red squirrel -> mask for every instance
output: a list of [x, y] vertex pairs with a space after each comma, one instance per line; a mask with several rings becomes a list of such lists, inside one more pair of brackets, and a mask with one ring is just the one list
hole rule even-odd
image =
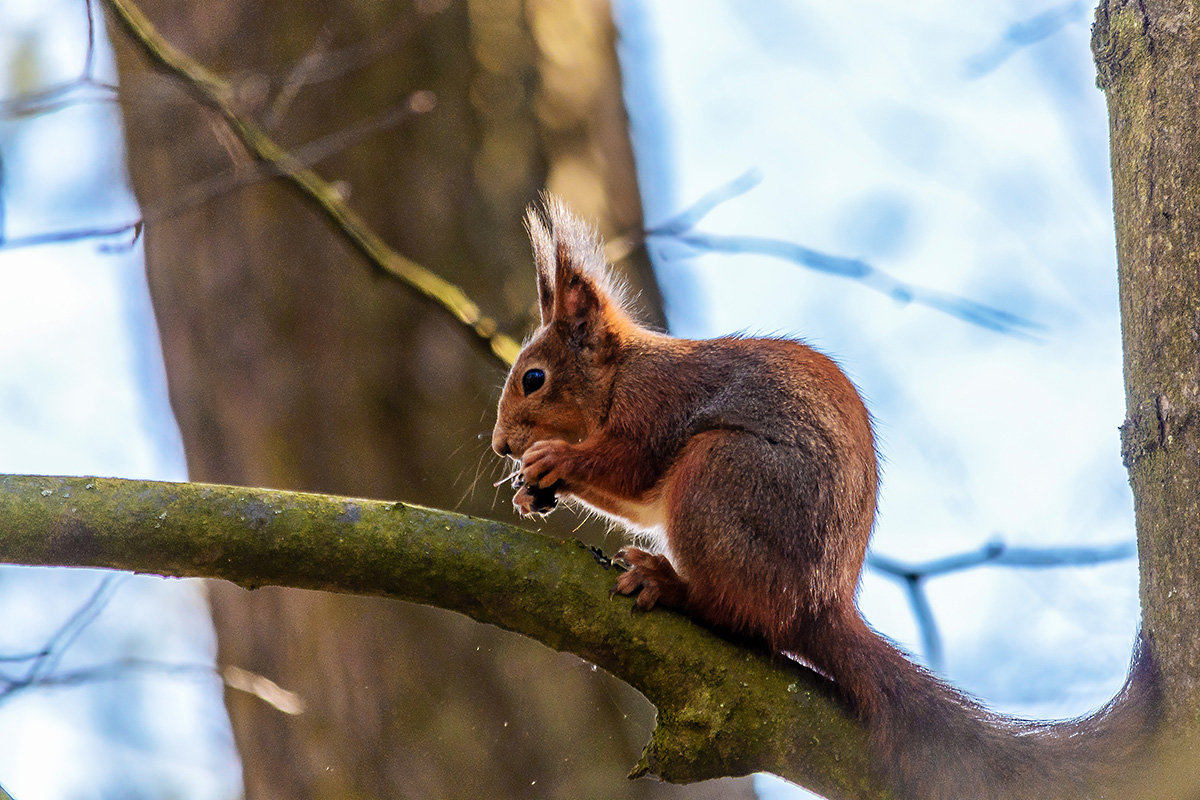
[[1104, 710], [1083, 720], [1048, 725], [996, 716], [915, 664], [862, 620], [855, 597], [876, 511], [878, 468], [870, 415], [852, 383], [832, 360], [800, 342], [782, 338], [680, 339], [646, 329], [633, 319], [604, 257], [598, 235], [551, 196], [526, 215], [536, 266], [540, 326], [523, 347], [504, 386], [492, 439], [493, 450], [520, 462], [514, 506], [524, 515], [548, 511], [560, 497], [578, 502], [623, 524], [648, 547], [626, 547], [616, 555], [629, 565], [614, 587], [645, 611], [658, 604], [683, 611], [717, 628], [764, 640], [773, 652], [793, 654], [832, 678], [871, 732], [872, 746], [904, 796], [921, 799], [1110, 797], [1100, 788], [1121, 777], [1153, 721], [1157, 683], [1152, 659], [1140, 645], [1123, 692]]

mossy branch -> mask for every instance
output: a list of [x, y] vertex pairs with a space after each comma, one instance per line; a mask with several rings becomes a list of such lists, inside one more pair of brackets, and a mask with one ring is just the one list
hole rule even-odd
[[269, 166], [271, 171], [299, 191], [371, 265], [381, 273], [398, 280], [466, 327], [487, 352], [506, 365], [514, 361], [520, 346], [513, 338], [499, 331], [497, 322], [483, 314], [480, 308], [462, 289], [395, 251], [347, 204], [334, 186], [295, 159], [271, 138], [263, 128], [238, 111], [233, 102], [234, 90], [229, 84], [177, 49], [163, 37], [135, 4], [126, 0], [103, 0], [112, 18], [153, 65], [176, 80], [201, 104], [218, 112], [228, 127], [255, 160]]
[[760, 771], [776, 772], [833, 798], [882, 798], [888, 796], [883, 782], [873, 777], [864, 729], [834, 700], [829, 682], [787, 660], [729, 642], [671, 611], [631, 615], [631, 600], [609, 597], [616, 573], [605, 557], [574, 540], [551, 539], [507, 524], [401, 503], [237, 487], [72, 477], [0, 476], [0, 560], [15, 564], [113, 568], [167, 576], [222, 578], [250, 588], [272, 585], [391, 597], [456, 611], [586, 658], [639, 690], [658, 708], [658, 725], [635, 772], [681, 782]]

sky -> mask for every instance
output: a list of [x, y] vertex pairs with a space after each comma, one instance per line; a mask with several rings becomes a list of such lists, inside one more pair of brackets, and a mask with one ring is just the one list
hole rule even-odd
[[[1088, 50], [1090, 8], [1083, 4], [1004, 0], [987, 4], [926, 0], [910, 3], [735, 2], [731, 0], [616, 0], [626, 92], [648, 226], [660, 225], [742, 175], [754, 175], [683, 233], [649, 240], [673, 332], [689, 337], [742, 332], [797, 336], [839, 360], [871, 407], [883, 460], [883, 483], [874, 552], [909, 563], [955, 555], [994, 541], [1023, 546], [1106, 545], [1133, 540], [1132, 502], [1118, 453], [1123, 404], [1106, 115]], [[169, 410], [140, 253], [82, 243], [0, 252], [0, 471], [184, 479], [183, 457]], [[1081, 714], [1105, 701], [1122, 681], [1137, 622], [1136, 563], [1130, 559], [1099, 567], [1039, 570], [986, 567], [934, 579], [927, 586], [944, 647], [943, 673], [997, 709], [1045, 718]], [[217, 680], [140, 680], [134, 705], [179, 704], [197, 735], [150, 748], [145, 732], [105, 729], [115, 695], [110, 687], [81, 704], [71, 690], [28, 694], [0, 704], [0, 782], [17, 796], [74, 797], [84, 781], [47, 765], [94, 758], [150, 787], [175, 787], [187, 798], [224, 798], [239, 790]], [[125, 221], [137, 213], [125, 183], [116, 106], [102, 101], [0, 127], [5, 231], [9, 236]], [[200, 662], [212, 659], [212, 635], [197, 588], [188, 582], [133, 578], [121, 582], [78, 650], [97, 662], [122, 654]], [[0, 0], [0, 73], [17, 78], [4, 94], [78, 75], [86, 39], [79, 2]], [[31, 621], [0, 633], [0, 653], [35, 647], [100, 585], [97, 572], [0, 571], [0, 601], [8, 618]], [[921, 657], [921, 639], [904, 594], [884, 575], [866, 573], [859, 602], [871, 623]], [[963, 321], [967, 301], [1001, 310], [1008, 332]], [[749, 251], [766, 240], [794, 260]], [[100, 75], [114, 80], [109, 52], [100, 48]], [[164, 617], [147, 622], [146, 606], [161, 607]]]

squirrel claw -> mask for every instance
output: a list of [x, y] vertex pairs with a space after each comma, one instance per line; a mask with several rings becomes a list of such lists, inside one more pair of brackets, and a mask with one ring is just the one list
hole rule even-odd
[[618, 551], [614, 556], [614, 561], [624, 561], [629, 569], [618, 577], [613, 591], [626, 595], [637, 595], [631, 612], [648, 611], [661, 602], [665, 606], [680, 608], [684, 607], [687, 595], [687, 584], [678, 574], [665, 556], [650, 553], [639, 548], [629, 547]]
[[565, 457], [570, 447], [566, 442], [556, 439], [539, 440], [529, 446], [521, 457], [520, 479], [535, 487], [545, 487], [560, 483], [563, 479]]

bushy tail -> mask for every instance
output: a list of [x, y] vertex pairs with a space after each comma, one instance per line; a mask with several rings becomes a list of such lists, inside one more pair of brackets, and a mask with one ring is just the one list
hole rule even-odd
[[817, 627], [820, 639], [803, 643], [806, 657], [840, 684], [869, 726], [879, 760], [908, 797], [921, 800], [1059, 800], [1106, 797], [1127, 799], [1128, 795], [1112, 787], [1125, 785], [1154, 725], [1159, 704], [1158, 673], [1152, 657], [1140, 635], [1129, 675], [1121, 692], [1101, 710], [1086, 718], [1049, 724], [995, 715], [916, 665], [887, 640], [875, 632], [853, 610]]

